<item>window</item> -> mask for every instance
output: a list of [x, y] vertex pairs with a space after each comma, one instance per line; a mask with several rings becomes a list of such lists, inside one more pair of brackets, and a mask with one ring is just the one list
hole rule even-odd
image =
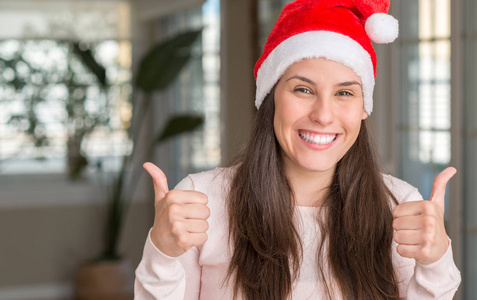
[[[452, 195], [447, 191], [446, 208], [457, 207], [451, 216], [446, 209], [446, 223], [455, 226], [453, 245], [454, 256], [462, 272], [463, 284], [455, 299], [477, 299], [477, 260], [474, 255], [477, 251], [477, 189], [475, 182], [477, 177], [477, 161], [475, 157], [477, 150], [477, 124], [475, 114], [477, 110], [476, 86], [477, 72], [477, 23], [475, 17], [477, 6], [475, 0], [428, 0], [412, 1], [398, 1], [402, 38], [398, 46], [400, 55], [401, 93], [398, 101], [402, 103], [400, 112], [401, 170], [404, 179], [417, 186], [425, 198], [429, 197], [433, 178], [452, 160], [457, 166], [460, 185]], [[451, 79], [451, 61], [453, 74], [456, 78]], [[450, 115], [457, 116], [450, 122]]]
[[425, 199], [429, 199], [434, 177], [449, 164], [451, 155], [450, 118], [450, 28], [450, 0], [420, 0], [418, 1], [400, 1], [400, 16], [408, 16], [409, 20], [401, 20], [400, 38], [397, 42], [400, 52], [401, 71], [400, 96], [398, 101], [400, 106], [400, 122], [399, 126], [401, 146], [400, 150], [401, 172], [403, 179], [415, 185], [423, 195]]
[[[104, 200], [106, 180], [111, 176], [104, 176], [104, 172], [114, 172], [118, 169], [121, 156], [130, 152], [132, 147], [126, 132], [131, 115], [130, 95], [131, 91], [131, 81], [130, 4], [126, 1], [70, 1], [62, 3], [55, 1], [20, 1], [0, 1], [0, 200], [0, 207], [89, 203]], [[101, 88], [95, 76], [73, 51], [75, 44], [78, 49], [91, 51], [93, 58], [105, 67], [108, 85], [107, 89]], [[83, 181], [69, 181], [65, 173], [69, 164], [66, 157], [77, 158], [78, 153], [85, 157], [89, 162], [83, 171]], [[68, 141], [76, 142], [68, 146]]]
[[[0, 67], [2, 71], [0, 75], [0, 174], [62, 173], [67, 169], [72, 177], [79, 175], [88, 162], [89, 166], [101, 165], [108, 170], [116, 170], [118, 158], [131, 152], [131, 145], [126, 132], [131, 112], [129, 100], [131, 92], [130, 80], [131, 46], [129, 40], [129, 5], [125, 2], [98, 2], [35, 4], [26, 6], [14, 1], [2, 1], [0, 17]], [[76, 51], [90, 51], [95, 60], [106, 69], [106, 86], [101, 84]]]

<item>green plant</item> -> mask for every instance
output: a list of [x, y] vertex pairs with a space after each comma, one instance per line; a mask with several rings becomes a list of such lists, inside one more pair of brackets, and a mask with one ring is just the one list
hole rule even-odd
[[[48, 148], [50, 140], [46, 126], [38, 113], [41, 104], [52, 100], [49, 91], [52, 86], [62, 86], [66, 91], [66, 96], [58, 100], [65, 109], [64, 117], [59, 122], [68, 125], [67, 154], [68, 178], [77, 179], [89, 162], [81, 150], [81, 145], [84, 138], [100, 124], [107, 126], [109, 121], [108, 100], [108, 90], [110, 86], [107, 79], [105, 67], [97, 61], [91, 48], [77, 42], [49, 40], [18, 42], [18, 50], [9, 58], [0, 58], [0, 67], [7, 71], [0, 75], [0, 82], [9, 90], [22, 97], [24, 111], [11, 115], [9, 123], [25, 133], [40, 153], [37, 159], [42, 159]], [[198, 38], [203, 30], [195, 30], [183, 33], [153, 46], [140, 62], [139, 69], [135, 80], [132, 99], [133, 117], [128, 133], [134, 144], [137, 142], [135, 133], [140, 132], [144, 118], [153, 100], [152, 93], [166, 89], [175, 80], [191, 58], [192, 45]], [[128, 177], [130, 186], [136, 186], [142, 166], [131, 166], [131, 158], [134, 154], [135, 147], [132, 154], [123, 158], [119, 173], [113, 181], [108, 197], [107, 210], [108, 214], [105, 231], [105, 245], [97, 260], [114, 260], [120, 257], [117, 247], [123, 221], [129, 202], [130, 195], [125, 194], [123, 188]], [[181, 114], [170, 117], [149, 145], [144, 145], [148, 150], [145, 159], [150, 159], [154, 147], [170, 138], [197, 129], [203, 122], [203, 116], [185, 114]], [[41, 64], [33, 64], [26, 58], [30, 47], [36, 47], [46, 53], [52, 48], [61, 50], [64, 55], [66, 64], [62, 67], [45, 67]], [[97, 87], [101, 94], [101, 99], [97, 99], [100, 110], [92, 112], [86, 109], [87, 91], [92, 86]], [[136, 101], [138, 92], [142, 92], [142, 101]], [[130, 176], [126, 176], [127, 170], [131, 172]]]
[[[142, 58], [134, 86], [135, 88], [134, 95], [140, 90], [143, 94], [143, 101], [134, 101], [137, 97], [133, 97], [133, 120], [129, 132], [134, 142], [137, 138], [132, 134], [140, 131], [143, 125], [143, 120], [152, 100], [152, 93], [166, 89], [178, 76], [191, 57], [192, 46], [203, 30], [195, 30], [180, 34], [172, 38], [153, 46], [149, 52]], [[102, 251], [95, 261], [116, 260], [121, 258], [118, 248], [119, 239], [125, 216], [130, 200], [130, 195], [125, 195], [123, 188], [126, 183], [126, 177], [131, 179], [130, 186], [136, 186], [143, 166], [130, 166], [134, 150], [132, 154], [123, 158], [123, 162], [117, 178], [115, 179], [108, 203], [108, 217], [105, 232], [105, 243]], [[183, 133], [189, 132], [194, 130], [203, 124], [203, 117], [198, 115], [180, 114], [169, 118], [157, 136], [148, 147], [148, 153], [146, 159], [150, 159], [154, 147], [168, 139]], [[126, 176], [128, 169], [131, 169], [131, 176]]]

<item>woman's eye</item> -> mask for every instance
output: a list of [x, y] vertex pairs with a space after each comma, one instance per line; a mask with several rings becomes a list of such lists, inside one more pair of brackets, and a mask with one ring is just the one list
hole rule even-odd
[[348, 91], [340, 91], [336, 94], [339, 96], [353, 96], [353, 93], [352, 93]]
[[295, 92], [298, 92], [308, 94], [312, 94], [312, 93], [309, 89], [305, 88], [295, 88]]

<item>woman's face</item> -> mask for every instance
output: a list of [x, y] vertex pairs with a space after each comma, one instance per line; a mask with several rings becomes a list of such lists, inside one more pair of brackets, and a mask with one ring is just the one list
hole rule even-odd
[[360, 130], [361, 121], [367, 118], [367, 113], [364, 111], [361, 80], [351, 69], [339, 63], [329, 60], [319, 58], [303, 60], [292, 65], [280, 79], [275, 89], [275, 105], [274, 128], [277, 139], [285, 155], [284, 162], [286, 171], [334, 172], [336, 164], [346, 153], [356, 140]]

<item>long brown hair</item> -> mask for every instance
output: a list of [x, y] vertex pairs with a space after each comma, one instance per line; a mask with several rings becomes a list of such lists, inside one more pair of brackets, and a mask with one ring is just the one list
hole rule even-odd
[[[295, 202], [292, 189], [284, 173], [282, 161], [282, 151], [275, 136], [273, 124], [274, 112], [274, 89], [259, 108], [248, 146], [238, 160], [237, 168], [231, 183], [227, 204], [229, 227], [229, 239], [233, 252], [228, 269], [227, 279], [233, 281], [235, 298], [240, 294], [246, 299], [286, 299], [291, 295], [293, 283], [297, 278], [302, 260], [302, 245], [294, 220], [294, 210]], [[326, 198], [323, 203], [327, 213], [321, 218], [317, 218], [322, 232], [321, 243], [317, 250], [318, 265], [317, 270], [323, 282], [329, 298], [333, 297], [333, 290], [325, 280], [323, 260], [327, 260], [332, 278], [344, 299], [398, 299], [397, 281], [392, 262], [392, 214], [389, 200], [396, 202], [395, 198], [385, 185], [377, 161], [377, 156], [368, 135], [364, 120], [359, 134], [355, 143], [338, 163]]]

